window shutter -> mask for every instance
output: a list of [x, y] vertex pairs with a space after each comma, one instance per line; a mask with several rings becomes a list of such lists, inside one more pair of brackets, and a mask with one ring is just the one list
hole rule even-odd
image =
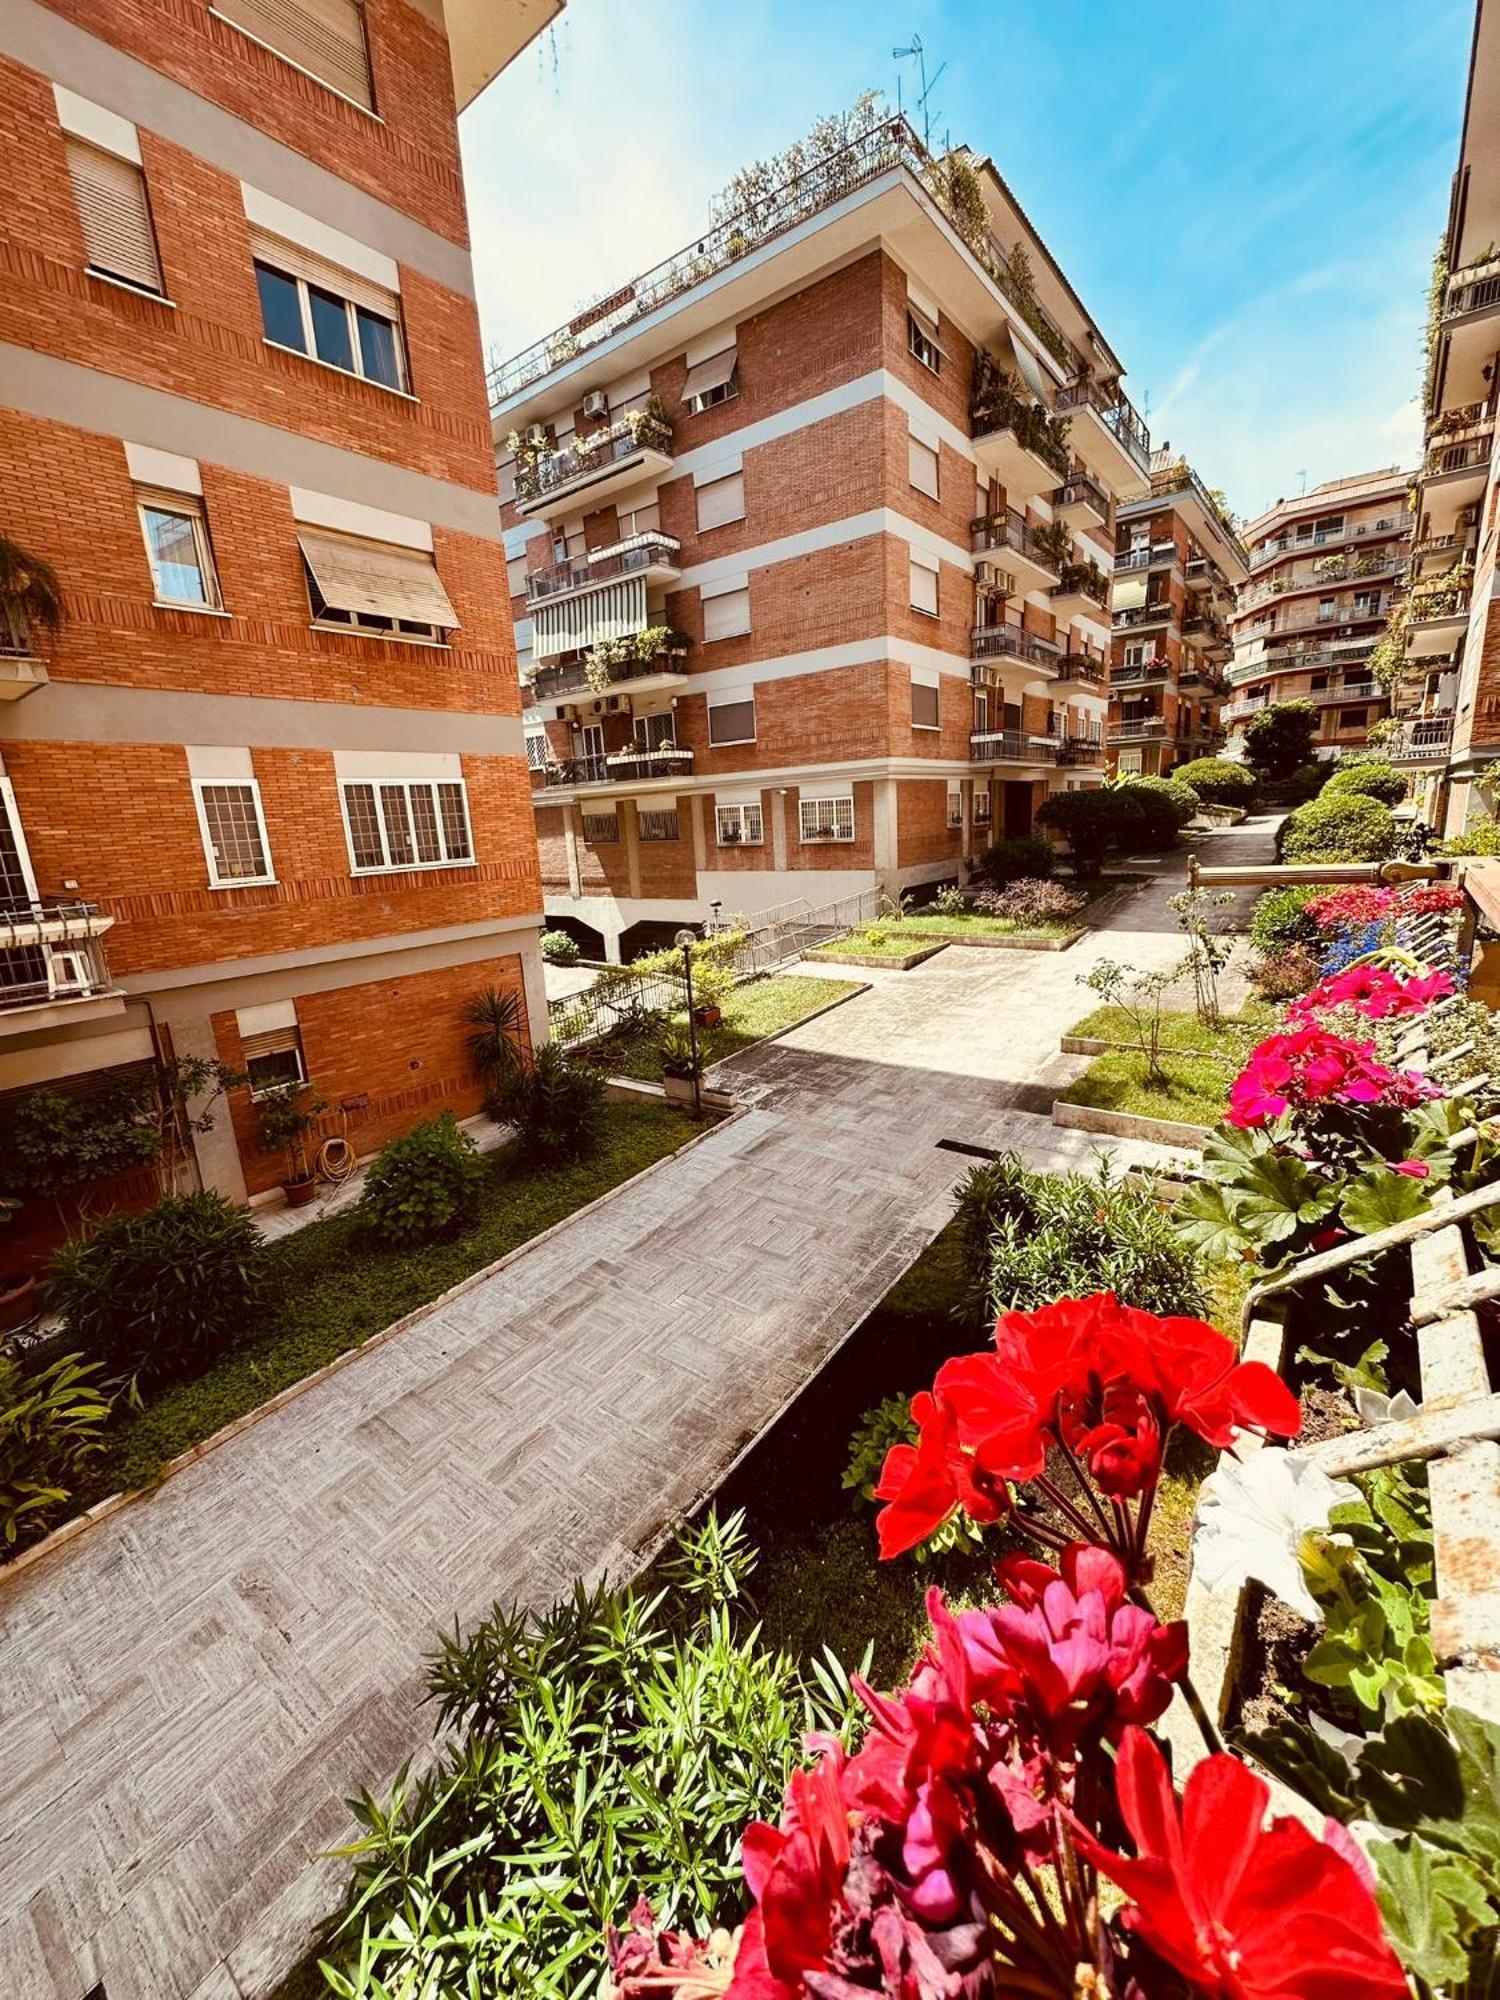
[[711, 700], [708, 708], [709, 740], [711, 745], [729, 745], [754, 741], [756, 736], [755, 706], [753, 696], [743, 696], [716, 703]]
[[214, 11], [280, 55], [365, 108], [373, 110], [373, 96], [361, 0], [214, 0]]
[[252, 254], [255, 259], [386, 318], [400, 323], [400, 297], [377, 282], [289, 241], [253, 227], [251, 233]]
[[745, 588], [730, 591], [703, 600], [704, 636], [705, 643], [747, 634], [751, 631], [749, 589]]
[[160, 294], [163, 286], [143, 172], [139, 166], [70, 137], [66, 142], [67, 157], [85, 240], [87, 262], [94, 268]]
[[243, 1058], [247, 1063], [250, 1059], [300, 1050], [300, 1031], [296, 1025], [243, 1036], [241, 1045]]
[[698, 487], [696, 493], [698, 529], [703, 531], [745, 518], [743, 474], [735, 473]]

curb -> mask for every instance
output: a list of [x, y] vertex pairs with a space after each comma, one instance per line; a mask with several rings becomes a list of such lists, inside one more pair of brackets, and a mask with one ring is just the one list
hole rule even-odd
[[750, 1107], [741, 1106], [637, 1173], [421, 1305], [341, 1354], [165, 1463], [149, 1485], [121, 1491], [100, 1500], [0, 1567], [0, 1590], [25, 1571], [104, 1520], [158, 1491], [167, 1480], [438, 1310], [507, 1268], [510, 1264], [662, 1170], [745, 1115]]
[[905, 971], [916, 967], [946, 948], [952, 940], [946, 938], [898, 958], [882, 954], [861, 954], [823, 950], [819, 947], [812, 953], [803, 955], [813, 957], [820, 963], [840, 964], [891, 971]]
[[1069, 949], [1088, 933], [1090, 926], [1080, 926], [1065, 932], [1050, 936], [995, 936], [956, 935], [944, 939], [945, 944], [962, 948], [988, 950], [1008, 950], [1060, 952]]
[[1171, 1147], [1201, 1151], [1207, 1134], [1206, 1128], [1181, 1122], [1157, 1119], [1141, 1115], [1113, 1112], [1057, 1099], [1053, 1105], [1052, 1122], [1057, 1127], [1093, 1132], [1103, 1135], [1153, 1141]]

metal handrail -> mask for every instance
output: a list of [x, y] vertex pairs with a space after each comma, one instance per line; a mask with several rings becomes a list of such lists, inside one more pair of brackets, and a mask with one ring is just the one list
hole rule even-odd
[[1144, 421], [1118, 387], [1106, 389], [1102, 383], [1090, 377], [1069, 384], [1059, 391], [1055, 407], [1060, 415], [1088, 407], [1100, 416], [1126, 452], [1144, 472], [1149, 470], [1150, 450], [1149, 431]]
[[1018, 729], [1003, 729], [996, 731], [975, 731], [970, 733], [970, 756], [977, 761], [1024, 762], [1057, 762], [1061, 739], [1054, 735], [1040, 735]]
[[541, 450], [534, 459], [518, 461], [516, 480], [517, 499], [523, 502], [534, 501], [604, 467], [650, 449], [669, 454], [672, 446], [671, 424], [651, 417], [634, 421], [625, 420], [580, 445], [574, 444], [561, 449]]
[[1038, 540], [1035, 531], [1018, 510], [1009, 507], [1003, 511], [979, 517], [971, 522], [971, 554], [999, 553], [1008, 550], [1055, 574], [1059, 572], [1060, 564]]
[[581, 559], [571, 560], [527, 573], [526, 592], [529, 603], [547, 600], [569, 591], [584, 588], [663, 563], [669, 564], [682, 553], [679, 539], [653, 530], [598, 550]]

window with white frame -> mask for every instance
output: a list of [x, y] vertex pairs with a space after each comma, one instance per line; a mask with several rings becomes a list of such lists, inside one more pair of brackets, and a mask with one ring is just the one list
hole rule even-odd
[[743, 473], [737, 471], [696, 486], [696, 510], [697, 526], [700, 532], [745, 519], [745, 507]]
[[746, 635], [751, 631], [750, 593], [747, 585], [702, 597], [705, 643]]
[[1129, 642], [1124, 649], [1124, 664], [1128, 667], [1138, 667], [1144, 664], [1146, 657], [1146, 647], [1144, 642]]
[[756, 718], [754, 697], [752, 693], [726, 697], [717, 701], [710, 697], [708, 708], [709, 740], [711, 746], [720, 747], [751, 743], [756, 741]]
[[473, 854], [464, 781], [391, 780], [347, 782], [341, 787], [354, 873], [405, 871], [472, 862]]
[[907, 314], [908, 348], [910, 353], [925, 367], [935, 374], [940, 373], [941, 350], [938, 341], [938, 325], [924, 313], [909, 305]]
[[358, 273], [346, 270], [303, 248], [253, 231], [253, 263], [266, 341], [400, 393], [408, 388], [398, 293]]
[[912, 727], [918, 729], [937, 730], [940, 726], [940, 692], [935, 677], [930, 684], [917, 679], [914, 672], [910, 690]]
[[936, 446], [924, 440], [914, 432], [910, 432], [908, 441], [909, 483], [916, 490], [934, 499], [939, 499], [939, 453]]
[[608, 844], [618, 842], [620, 837], [619, 818], [616, 812], [585, 812], [580, 815], [582, 832], [585, 843], [589, 845]]
[[946, 822], [949, 829], [961, 828], [963, 821], [963, 804], [961, 786], [949, 784], [947, 791], [947, 809]]
[[231, 887], [270, 883], [274, 878], [257, 780], [250, 778], [238, 780], [194, 780], [194, 789], [211, 886]]
[[1117, 767], [1120, 773], [1131, 773], [1138, 774], [1142, 771], [1143, 761], [1143, 752], [1138, 748], [1135, 749], [1120, 749]]
[[638, 811], [638, 837], [643, 842], [659, 843], [676, 841], [680, 838], [678, 814], [675, 809], [659, 810], [643, 810]]
[[282, 1090], [293, 1089], [306, 1083], [308, 1075], [299, 1026], [294, 1025], [242, 1036], [242, 1060], [249, 1082], [252, 1101], [262, 1100]]
[[202, 500], [198, 496], [136, 488], [136, 498], [157, 600], [161, 603], [206, 608], [219, 608], [220, 596]]
[[972, 800], [972, 823], [976, 829], [990, 826], [992, 819], [992, 803], [989, 788], [985, 786], [976, 786]]
[[855, 836], [853, 795], [838, 795], [829, 797], [803, 797], [799, 799], [799, 823], [801, 840], [805, 845], [826, 842], [852, 842]]
[[701, 413], [739, 395], [739, 380], [737, 346], [731, 346], [689, 368], [684, 382], [683, 400], [691, 413]]
[[909, 564], [909, 588], [911, 609], [935, 618], [939, 615], [939, 566], [936, 560], [913, 549]]
[[757, 802], [740, 802], [716, 805], [716, 843], [721, 846], [764, 844], [762, 805]]

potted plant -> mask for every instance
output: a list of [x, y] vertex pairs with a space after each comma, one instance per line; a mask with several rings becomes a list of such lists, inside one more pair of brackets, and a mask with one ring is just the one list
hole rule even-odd
[[[0, 1334], [11, 1332], [23, 1324], [32, 1314], [38, 1279], [33, 1274], [19, 1271], [11, 1274], [0, 1272]], [[11, 1221], [21, 1205], [18, 1201], [0, 1195], [0, 1227]]]
[[687, 1026], [681, 1023], [673, 1023], [666, 1031], [659, 1043], [665, 1094], [669, 1100], [691, 1104], [694, 1100], [696, 1083], [700, 1083], [704, 1065], [701, 1045], [696, 1050]]
[[261, 1104], [260, 1138], [263, 1151], [283, 1151], [288, 1172], [281, 1185], [288, 1207], [300, 1207], [314, 1199], [318, 1182], [307, 1155], [307, 1135], [327, 1106], [320, 1097], [305, 1102], [309, 1084], [288, 1084], [268, 1094]]

